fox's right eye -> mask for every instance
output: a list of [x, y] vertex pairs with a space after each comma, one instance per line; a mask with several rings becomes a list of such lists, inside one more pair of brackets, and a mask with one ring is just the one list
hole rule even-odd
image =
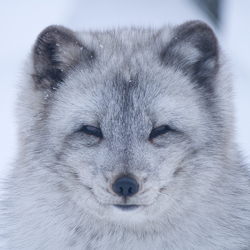
[[82, 128], [77, 131], [78, 132], [84, 132], [86, 134], [95, 136], [99, 138], [103, 138], [103, 135], [101, 129], [93, 126], [87, 125], [85, 125], [81, 127]]

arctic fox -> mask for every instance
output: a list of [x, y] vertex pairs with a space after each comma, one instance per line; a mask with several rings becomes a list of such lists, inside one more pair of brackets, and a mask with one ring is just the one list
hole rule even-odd
[[202, 21], [190, 21], [178, 26], [167, 26], [160, 29], [125, 28], [102, 31], [74, 32], [62, 26], [49, 26], [39, 35], [25, 68], [18, 105], [19, 129], [19, 153], [11, 175], [6, 185], [7, 196], [1, 206], [1, 240], [7, 244], [4, 249], [17, 250], [54, 249], [105, 250], [244, 250], [250, 249], [250, 175], [234, 143], [234, 125], [230, 77], [225, 60], [212, 29]]

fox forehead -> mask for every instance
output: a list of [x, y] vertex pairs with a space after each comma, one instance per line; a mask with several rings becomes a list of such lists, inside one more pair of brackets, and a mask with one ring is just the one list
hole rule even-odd
[[147, 127], [159, 126], [163, 124], [169, 124], [180, 117], [184, 120], [188, 119], [189, 113], [197, 111], [197, 101], [191, 84], [187, 84], [186, 78], [179, 72], [170, 68], [163, 73], [154, 74], [155, 69], [145, 68], [144, 70], [135, 75], [118, 74], [113, 70], [110, 72], [106, 71], [101, 75], [94, 72], [84, 73], [84, 78], [81, 71], [74, 73], [58, 90], [56, 101], [60, 107], [58, 108], [64, 117], [63, 110], [70, 117], [74, 117], [74, 122], [89, 124], [96, 126], [107, 124], [116, 123], [121, 127], [128, 128], [132, 126], [140, 126]]

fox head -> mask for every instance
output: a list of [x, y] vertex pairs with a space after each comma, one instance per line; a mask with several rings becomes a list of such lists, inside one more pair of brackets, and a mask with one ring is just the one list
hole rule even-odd
[[[183, 203], [190, 207], [196, 206], [197, 196], [202, 201], [202, 197], [216, 182], [216, 162], [227, 159], [224, 151], [228, 152], [232, 141], [232, 121], [230, 97], [230, 86], [228, 77], [224, 72], [225, 63], [216, 38], [210, 27], [199, 21], [191, 21], [175, 27], [167, 27], [157, 30], [139, 28], [110, 30], [99, 32], [74, 32], [62, 26], [50, 26], [40, 34], [33, 48], [30, 63], [27, 67], [28, 75], [20, 100], [22, 108], [21, 115], [27, 118], [21, 124], [22, 157], [24, 162], [28, 158], [39, 163], [34, 171], [48, 171], [53, 173], [54, 179], [49, 179], [72, 199], [80, 208], [88, 211], [90, 215], [103, 219], [121, 220], [125, 223], [131, 223], [159, 218], [165, 210], [171, 221], [172, 211], [183, 213]], [[187, 194], [190, 198], [187, 204]]]

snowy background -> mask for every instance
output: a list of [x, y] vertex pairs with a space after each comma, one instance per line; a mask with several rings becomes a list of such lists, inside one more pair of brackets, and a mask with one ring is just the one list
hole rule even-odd
[[[241, 149], [245, 155], [250, 156], [250, 64], [249, 60], [250, 56], [249, 44], [250, 38], [250, 17], [249, 13], [250, 7], [250, 0], [224, 0], [221, 9], [221, 21], [219, 27], [214, 25], [212, 21], [193, 0], [72, 0], [49, 0], [37, 1], [25, 0], [19, 1], [15, 0], [0, 0], [0, 83], [1, 87], [0, 96], [0, 110], [1, 114], [0, 131], [0, 177], [4, 176], [15, 156], [17, 139], [14, 109], [16, 97], [16, 87], [19, 78], [21, 66], [23, 61], [27, 56], [38, 34], [47, 26], [53, 24], [60, 24], [70, 28], [78, 30], [91, 28], [96, 29], [116, 26], [133, 25], [140, 25], [158, 27], [168, 23], [179, 24], [187, 20], [200, 19], [205, 21], [213, 27], [219, 39], [231, 62], [234, 79], [235, 95], [237, 139]], [[249, 157], [246, 160], [250, 162]]]

